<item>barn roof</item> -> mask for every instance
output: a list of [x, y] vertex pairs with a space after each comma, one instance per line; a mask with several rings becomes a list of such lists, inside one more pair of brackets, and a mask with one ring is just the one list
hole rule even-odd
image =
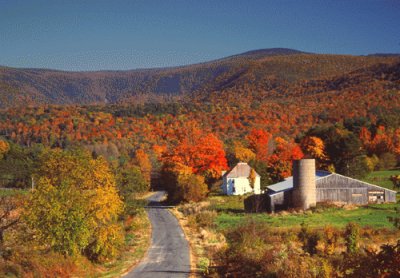
[[[279, 192], [289, 190], [293, 188], [293, 178], [292, 176], [285, 179], [285, 180], [274, 184], [267, 187], [269, 191], [270, 190], [275, 192]], [[316, 173], [316, 180], [320, 179], [327, 176], [331, 175], [332, 173], [327, 171], [317, 170]]]
[[[293, 187], [293, 176], [286, 178], [284, 181], [268, 186], [268, 190], [272, 191], [271, 194], [273, 194], [284, 191], [291, 190]], [[317, 170], [316, 173], [316, 181], [329, 176], [334, 175], [340, 176], [351, 180], [356, 180], [352, 178], [335, 173], [333, 173], [326, 171], [321, 170]], [[395, 192], [397, 192], [396, 191], [381, 187], [376, 185], [361, 181], [357, 180], [358, 182], [381, 189], [388, 191]]]
[[[229, 178], [238, 178], [243, 177], [248, 178], [250, 174], [251, 169], [252, 169], [248, 164], [243, 162], [239, 162], [234, 168], [225, 174], [226, 177]], [[256, 172], [256, 174], [259, 178], [261, 176]]]

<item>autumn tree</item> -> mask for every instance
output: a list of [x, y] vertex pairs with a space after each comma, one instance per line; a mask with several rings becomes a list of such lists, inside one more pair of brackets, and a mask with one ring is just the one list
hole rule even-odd
[[9, 196], [2, 196], [4, 197], [0, 197], [0, 250], [1, 252], [1, 247], [4, 241], [4, 233], [18, 223], [20, 218], [19, 215], [19, 211], [18, 211], [21, 205], [21, 200], [22, 199], [17, 196], [13, 197]]
[[15, 144], [11, 143], [7, 152], [3, 154], [3, 159], [0, 159], [0, 178], [9, 181], [8, 186], [11, 187], [19, 187], [19, 188], [31, 186], [31, 179], [34, 167], [34, 165], [38, 155], [41, 151], [41, 145], [36, 145], [29, 148], [25, 147]]
[[304, 155], [299, 146], [293, 142], [287, 141], [281, 137], [277, 137], [275, 140], [276, 147], [273, 153], [268, 160], [268, 165], [270, 173], [272, 180], [276, 182], [290, 176], [292, 172], [292, 161], [297, 160], [303, 158]]
[[101, 157], [92, 160], [90, 153], [78, 150], [66, 151], [57, 150], [46, 150], [40, 157], [40, 164], [35, 174], [36, 186], [25, 207], [24, 218], [29, 226], [34, 231], [36, 239], [45, 246], [49, 246], [53, 250], [66, 255], [72, 255], [80, 253], [84, 254], [93, 260], [104, 260], [117, 255], [118, 247], [122, 240], [122, 230], [117, 222], [117, 217], [122, 211], [122, 201], [118, 195], [114, 177], [105, 159]]
[[166, 162], [163, 166], [161, 175], [165, 187], [168, 193], [168, 200], [173, 203], [185, 202], [190, 201], [196, 201], [200, 200], [204, 198], [208, 192], [208, 188], [209, 187], [205, 186], [204, 179], [197, 175], [193, 174], [193, 169], [185, 165], [178, 163], [170, 162]]
[[188, 136], [183, 136], [180, 142], [172, 149], [163, 156], [163, 161], [166, 163], [178, 164], [187, 166], [191, 168], [193, 173], [204, 176], [206, 179], [211, 180], [219, 178], [222, 171], [227, 169], [227, 161], [225, 156], [225, 152], [223, 148], [223, 144], [216, 136], [211, 133], [204, 133], [197, 128], [194, 128], [192, 133]]
[[393, 189], [399, 189], [400, 187], [400, 175], [391, 175], [389, 179], [392, 183], [393, 185]]
[[271, 185], [273, 182], [270, 176], [269, 168], [267, 163], [262, 161], [257, 160], [253, 160], [248, 164], [253, 168], [254, 168], [256, 172], [260, 175], [260, 189], [263, 190], [267, 190], [267, 186]]
[[385, 153], [390, 153], [393, 149], [393, 145], [392, 138], [388, 133], [388, 132], [384, 126], [378, 126], [375, 132], [375, 135], [370, 142], [368, 146], [369, 152], [377, 155], [378, 157]]
[[121, 196], [123, 196], [126, 201], [132, 194], [142, 192], [148, 190], [148, 182], [143, 175], [142, 171], [138, 166], [132, 165], [126, 166], [120, 166], [117, 171], [116, 176], [116, 180], [117, 186]]
[[135, 153], [135, 164], [139, 166], [141, 172], [146, 182], [148, 187], [150, 187], [151, 174], [152, 168], [151, 162], [147, 153], [142, 149], [138, 149]]
[[302, 140], [300, 144], [302, 150], [307, 157], [314, 158], [316, 161], [316, 165], [317, 169], [327, 169], [328, 165], [328, 158], [325, 151], [325, 146], [323, 141], [319, 137], [311, 136], [307, 136], [302, 139]]
[[321, 138], [324, 142], [326, 152], [334, 166], [337, 172], [345, 175], [358, 176], [366, 171], [368, 167], [362, 146], [361, 141], [354, 133], [340, 126], [320, 126], [309, 130], [307, 133], [308, 136], [315, 136]]
[[8, 152], [10, 148], [9, 144], [7, 142], [0, 139], [0, 158], [1, 160], [4, 156], [4, 154]]
[[247, 139], [249, 143], [250, 148], [255, 154], [257, 159], [263, 161], [267, 161], [269, 155], [272, 153], [273, 149], [273, 141], [271, 141], [272, 137], [267, 131], [259, 129], [253, 129], [247, 137]]
[[193, 174], [179, 174], [177, 181], [177, 187], [176, 194], [175, 198], [180, 200], [184, 202], [197, 202], [203, 200], [206, 196], [208, 192], [208, 188], [203, 177], [199, 175]]
[[250, 187], [253, 189], [254, 189], [256, 179], [257, 175], [256, 171], [252, 168], [251, 168], [248, 178]]
[[233, 143], [233, 151], [236, 162], [245, 162], [247, 163], [256, 158], [256, 154], [250, 149], [245, 147], [241, 142], [237, 141]]

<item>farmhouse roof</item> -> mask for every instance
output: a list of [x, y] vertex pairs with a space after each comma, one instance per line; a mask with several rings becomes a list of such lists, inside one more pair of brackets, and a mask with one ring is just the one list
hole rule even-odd
[[[229, 178], [239, 178], [243, 177], [247, 178], [250, 176], [250, 172], [252, 168], [246, 163], [242, 162], [239, 162], [235, 167], [225, 174], [226, 177]], [[260, 176], [256, 171], [256, 176], [260, 177]]]

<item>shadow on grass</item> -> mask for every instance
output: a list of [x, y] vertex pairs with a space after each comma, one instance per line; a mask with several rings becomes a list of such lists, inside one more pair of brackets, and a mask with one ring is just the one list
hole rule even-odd
[[399, 204], [395, 203], [396, 204], [377, 204], [369, 205], [362, 207], [365, 208], [375, 210], [383, 210], [381, 211], [393, 210], [393, 211], [397, 209], [395, 208], [400, 208]]
[[223, 213], [241, 214], [245, 212], [244, 209], [239, 209], [227, 208], [225, 209], [221, 208], [217, 208], [213, 210], [215, 210], [215, 211]]

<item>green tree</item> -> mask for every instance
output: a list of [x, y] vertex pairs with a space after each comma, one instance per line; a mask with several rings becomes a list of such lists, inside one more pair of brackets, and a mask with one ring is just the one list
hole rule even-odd
[[34, 167], [35, 167], [34, 163], [37, 159], [38, 156], [41, 151], [41, 145], [36, 145], [30, 148], [23, 147], [16, 144], [10, 144], [7, 152], [3, 154], [3, 159], [0, 159], [0, 178], [6, 181], [9, 181], [8, 186], [11, 187], [29, 187], [31, 184], [31, 179]]
[[352, 166], [355, 170], [358, 168], [351, 165], [360, 161], [356, 158], [363, 155], [362, 145], [360, 139], [352, 132], [346, 129], [339, 125], [335, 126], [321, 126], [310, 129], [307, 133], [308, 136], [314, 136], [318, 137], [322, 139], [325, 145], [325, 149], [329, 159], [333, 164], [337, 172], [341, 174], [348, 175], [352, 175]]
[[267, 186], [271, 185], [272, 184], [272, 180], [269, 173], [268, 166], [265, 162], [257, 160], [253, 160], [248, 164], [253, 168], [254, 168], [256, 172], [260, 175], [260, 189], [263, 190], [267, 190]]
[[120, 168], [117, 172], [116, 179], [118, 188], [120, 193], [126, 200], [130, 195], [134, 193], [143, 192], [148, 189], [148, 183], [146, 179], [145, 179], [139, 166], [129, 166], [124, 168]]
[[345, 232], [345, 239], [347, 251], [347, 253], [352, 254], [356, 253], [358, 251], [359, 233], [359, 227], [356, 223], [350, 222], [346, 225]]

